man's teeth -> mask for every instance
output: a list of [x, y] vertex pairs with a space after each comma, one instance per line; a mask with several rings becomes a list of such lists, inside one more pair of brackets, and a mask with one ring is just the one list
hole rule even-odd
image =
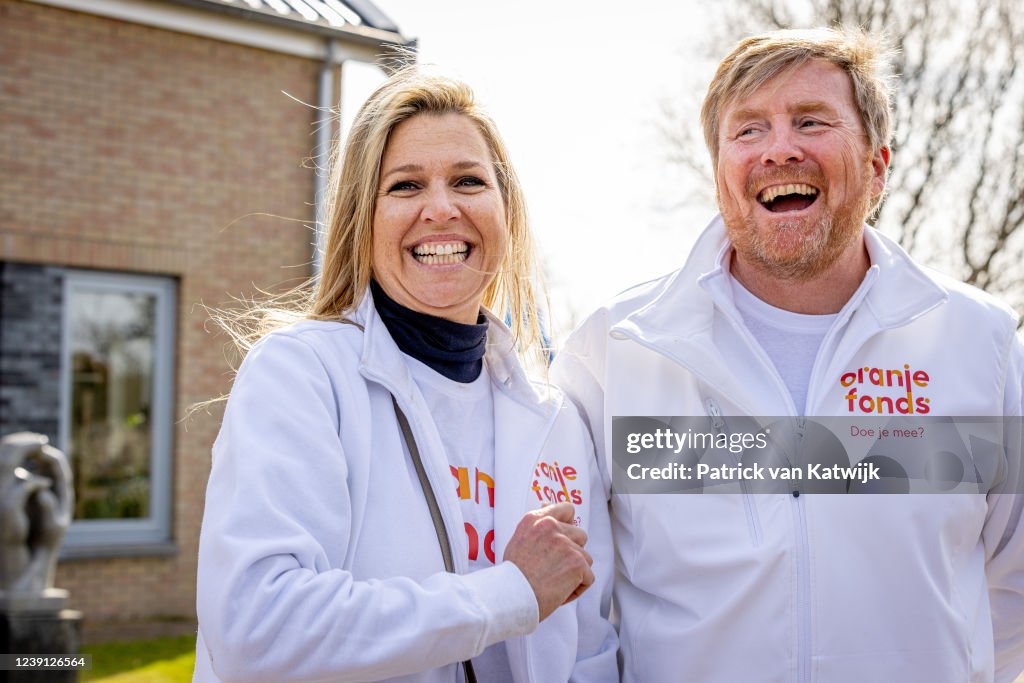
[[770, 187], [762, 191], [759, 197], [760, 202], [766, 204], [771, 202], [779, 196], [790, 194], [797, 194], [814, 196], [818, 194], [818, 190], [810, 185], [799, 183], [794, 184], [789, 184]]
[[413, 250], [414, 257], [418, 262], [428, 265], [447, 265], [461, 263], [468, 257], [469, 247], [466, 242], [450, 242], [446, 243], [427, 243], [416, 246]]

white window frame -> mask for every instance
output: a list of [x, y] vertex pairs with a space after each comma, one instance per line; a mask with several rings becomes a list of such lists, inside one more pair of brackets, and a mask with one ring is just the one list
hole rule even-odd
[[169, 277], [63, 269], [62, 342], [60, 372], [60, 393], [59, 446], [70, 457], [71, 437], [71, 303], [73, 290], [80, 289], [99, 292], [154, 294], [156, 303], [154, 339], [154, 355], [152, 410], [150, 424], [150, 497], [149, 516], [145, 518], [117, 520], [74, 520], [65, 536], [62, 557], [88, 556], [99, 554], [120, 554], [131, 546], [139, 548], [168, 546], [171, 542], [173, 415], [175, 352], [176, 280]]

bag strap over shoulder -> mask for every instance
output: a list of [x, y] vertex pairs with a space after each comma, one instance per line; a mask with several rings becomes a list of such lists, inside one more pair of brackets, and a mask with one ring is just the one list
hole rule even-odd
[[450, 541], [441, 513], [438, 503], [431, 486], [407, 418], [392, 394], [392, 401], [399, 425], [409, 452], [428, 506], [442, 554], [446, 571], [454, 573], [454, 564]]
[[[450, 540], [444, 524], [439, 505], [428, 478], [414, 437], [407, 418], [399, 406], [396, 399], [392, 393], [392, 401], [398, 423], [418, 477], [434, 526], [446, 571], [454, 574], [454, 563]], [[466, 660], [461, 663], [464, 673], [464, 683], [477, 683], [474, 669], [470, 660]], [[364, 325], [343, 317], [339, 322], [352, 325], [365, 332]]]
[[[438, 502], [431, 486], [421, 458], [420, 453], [407, 418], [398, 405], [396, 398], [392, 394], [392, 401], [396, 416], [426, 500], [434, 526], [444, 563], [446, 571], [454, 573], [454, 563], [449, 536], [445, 527]], [[462, 663], [466, 683], [477, 683], [474, 670], [471, 661], [465, 659]]]

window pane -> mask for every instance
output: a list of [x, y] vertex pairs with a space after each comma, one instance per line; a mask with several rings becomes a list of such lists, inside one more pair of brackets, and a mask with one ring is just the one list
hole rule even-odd
[[70, 438], [75, 487], [75, 519], [129, 519], [150, 517], [151, 479], [151, 410], [153, 399], [156, 295], [108, 290], [79, 285], [72, 289], [70, 298], [71, 386]]

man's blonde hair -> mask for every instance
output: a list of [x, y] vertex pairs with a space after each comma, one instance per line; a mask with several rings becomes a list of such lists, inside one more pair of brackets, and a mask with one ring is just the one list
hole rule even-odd
[[889, 146], [892, 134], [890, 67], [889, 54], [881, 41], [871, 38], [860, 29], [820, 28], [808, 30], [779, 30], [744, 38], [721, 62], [710, 84], [702, 106], [701, 119], [705, 139], [714, 167], [718, 164], [720, 119], [725, 108], [734, 101], [747, 98], [763, 85], [780, 74], [793, 70], [811, 60], [821, 60], [837, 66], [850, 77], [854, 99], [872, 150]]

